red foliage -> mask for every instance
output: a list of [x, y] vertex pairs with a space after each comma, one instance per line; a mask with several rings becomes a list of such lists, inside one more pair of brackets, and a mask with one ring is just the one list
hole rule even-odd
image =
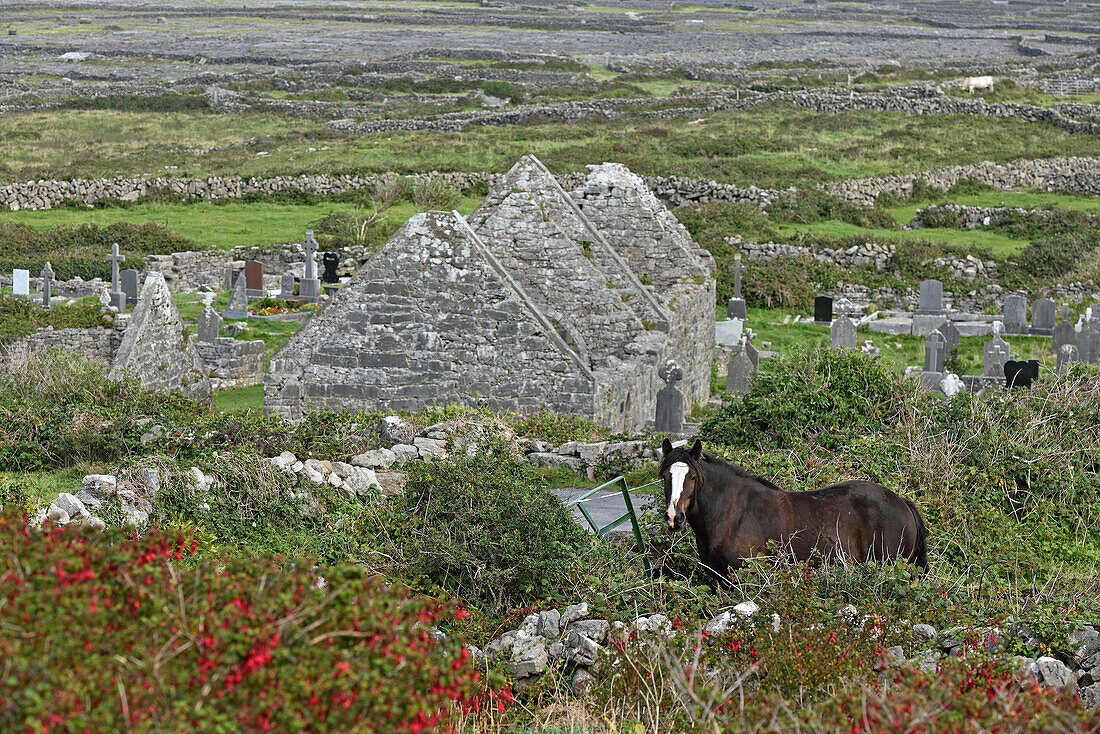
[[21, 517], [7, 513], [0, 520], [0, 731], [37, 733], [127, 730], [428, 732], [448, 729], [454, 712], [510, 702], [510, 693], [487, 690], [458, 640], [436, 641], [430, 628], [454, 610], [348, 567], [329, 570], [323, 590], [309, 567], [286, 567], [259, 559], [230, 559], [214, 567], [193, 557], [198, 546], [191, 538], [152, 532], [144, 538], [85, 535], [74, 529], [27, 530]]

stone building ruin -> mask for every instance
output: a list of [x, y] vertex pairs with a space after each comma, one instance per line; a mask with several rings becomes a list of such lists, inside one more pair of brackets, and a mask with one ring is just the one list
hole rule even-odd
[[659, 366], [671, 357], [684, 368], [682, 389], [689, 405], [707, 400], [714, 353], [715, 286], [714, 263], [636, 175], [617, 163], [592, 166], [585, 182], [567, 193], [538, 159], [528, 155], [495, 183], [483, 203], [466, 219], [454, 212], [428, 212], [411, 218], [306, 325], [272, 356], [265, 382], [264, 409], [295, 421], [318, 409], [418, 410], [430, 404], [461, 403], [526, 413], [547, 409], [583, 416], [616, 430], [641, 430], [654, 416]]

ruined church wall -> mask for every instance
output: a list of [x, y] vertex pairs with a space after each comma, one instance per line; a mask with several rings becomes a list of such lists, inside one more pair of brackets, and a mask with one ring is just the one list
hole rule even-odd
[[213, 341], [195, 341], [195, 347], [208, 373], [213, 390], [244, 387], [262, 384], [264, 377], [264, 344], [262, 340], [248, 341], [240, 340], [229, 337], [221, 337]]
[[75, 354], [87, 359], [110, 365], [113, 361], [121, 343], [123, 332], [117, 329], [104, 327], [55, 329], [48, 327], [13, 342], [2, 348], [6, 359], [16, 359], [49, 349], [55, 349]]

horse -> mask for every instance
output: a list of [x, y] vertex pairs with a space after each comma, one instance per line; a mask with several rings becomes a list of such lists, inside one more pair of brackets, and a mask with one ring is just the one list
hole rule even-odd
[[924, 570], [928, 568], [925, 524], [916, 506], [883, 486], [869, 482], [853, 480], [806, 492], [788, 492], [766, 480], [704, 452], [698, 439], [691, 448], [673, 446], [665, 439], [658, 473], [664, 484], [667, 526], [670, 532], [680, 531], [686, 522], [693, 528], [701, 562], [721, 581], [726, 583], [728, 570], [740, 569], [752, 556], [768, 553], [769, 542], [775, 541], [800, 561], [814, 560], [889, 563], [901, 557]]

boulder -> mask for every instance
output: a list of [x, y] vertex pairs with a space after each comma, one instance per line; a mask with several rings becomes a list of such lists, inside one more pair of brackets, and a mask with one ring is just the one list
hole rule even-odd
[[571, 692], [576, 696], [580, 696], [584, 694], [593, 680], [593, 677], [586, 668], [578, 667], [575, 671], [572, 678], [570, 686]]
[[1032, 674], [1041, 685], [1061, 690], [1071, 686], [1076, 689], [1076, 677], [1066, 665], [1057, 659], [1049, 657], [1040, 657], [1034, 662], [1035, 670]]
[[400, 494], [404, 492], [407, 484], [407, 475], [400, 472], [375, 472], [376, 481], [384, 497], [391, 497]]
[[542, 637], [552, 640], [561, 637], [561, 613], [553, 609], [540, 613], [538, 623], [537, 634]]
[[394, 451], [387, 448], [381, 448], [362, 453], [352, 458], [351, 462], [353, 466], [375, 469], [389, 469], [397, 460], [397, 456]]
[[586, 636], [576, 631], [570, 630], [566, 637], [563, 656], [566, 662], [585, 667], [590, 667], [597, 662], [600, 649], [598, 644]]
[[410, 444], [417, 435], [417, 429], [412, 423], [394, 415], [383, 417], [379, 425], [379, 433], [383, 441], [391, 445], [396, 444]]
[[591, 620], [579, 620], [572, 623], [569, 629], [584, 635], [598, 644], [603, 644], [607, 638], [610, 631], [610, 624], [605, 620], [593, 619]]
[[441, 459], [446, 455], [446, 445], [445, 440], [421, 437], [417, 437], [413, 439], [413, 445], [417, 448], [420, 458]]
[[926, 643], [931, 642], [938, 636], [935, 628], [930, 625], [922, 623], [918, 623], [913, 626], [913, 631], [920, 640]]
[[563, 630], [567, 628], [573, 622], [587, 617], [589, 612], [587, 602], [568, 606], [563, 611], [561, 617], [561, 626]]
[[91, 496], [101, 499], [114, 494], [117, 486], [117, 481], [115, 477], [111, 475], [88, 475], [83, 478], [82, 485], [83, 491], [88, 492]]
[[395, 463], [402, 465], [408, 462], [419, 458], [419, 451], [415, 446], [407, 444], [397, 444], [392, 447], [392, 451], [395, 456]]
[[718, 635], [726, 633], [730, 629], [732, 617], [731, 612], [725, 611], [709, 621], [704, 628], [708, 635]]
[[512, 646], [512, 660], [508, 665], [508, 670], [520, 679], [542, 674], [546, 670], [549, 660], [545, 641], [538, 636], [525, 639], [519, 639]]
[[58, 497], [51, 503], [51, 508], [56, 507], [62, 509], [68, 516], [69, 520], [74, 522], [88, 518], [91, 514], [77, 497], [68, 493], [60, 493]]

